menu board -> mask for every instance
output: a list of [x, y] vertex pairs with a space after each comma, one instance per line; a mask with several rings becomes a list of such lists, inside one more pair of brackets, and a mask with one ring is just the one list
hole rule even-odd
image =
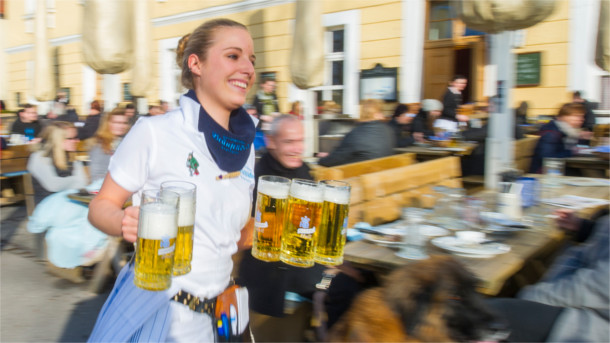
[[541, 52], [534, 52], [532, 53], [523, 53], [517, 55], [516, 64], [516, 86], [524, 87], [531, 86], [537, 86], [540, 84]]

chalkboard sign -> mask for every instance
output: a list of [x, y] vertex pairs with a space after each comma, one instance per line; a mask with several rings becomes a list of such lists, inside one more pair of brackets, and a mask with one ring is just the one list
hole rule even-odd
[[380, 64], [376, 64], [374, 68], [365, 70], [361, 70], [360, 77], [360, 100], [369, 99], [381, 99], [389, 102], [393, 102], [397, 101], [397, 74], [398, 68], [385, 68]]
[[523, 53], [517, 55], [516, 66], [516, 86], [520, 87], [535, 86], [540, 84], [541, 52], [535, 52], [533, 53]]

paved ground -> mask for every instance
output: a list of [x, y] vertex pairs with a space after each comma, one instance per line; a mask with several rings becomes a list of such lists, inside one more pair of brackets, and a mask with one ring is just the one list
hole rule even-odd
[[87, 291], [88, 283], [75, 284], [48, 273], [44, 260], [36, 258], [36, 237], [25, 229], [27, 221], [25, 206], [2, 206], [0, 210], [1, 217], [0, 228], [1, 245], [0, 260], [0, 342], [85, 342], [91, 331], [98, 313], [109, 292], [111, 285], [107, 285], [105, 293], [98, 295]]

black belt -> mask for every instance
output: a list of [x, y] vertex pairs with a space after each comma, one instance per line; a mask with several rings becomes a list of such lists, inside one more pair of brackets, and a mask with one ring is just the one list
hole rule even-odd
[[209, 299], [202, 299], [191, 294], [185, 291], [181, 290], [171, 298], [172, 300], [185, 305], [189, 307], [189, 309], [196, 312], [208, 314], [214, 316], [215, 307], [216, 301], [216, 297]]

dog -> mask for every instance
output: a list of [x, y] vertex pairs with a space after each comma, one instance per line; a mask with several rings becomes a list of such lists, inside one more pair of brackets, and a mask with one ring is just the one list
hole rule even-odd
[[475, 289], [476, 279], [456, 260], [447, 256], [436, 256], [420, 262], [412, 263], [394, 271], [382, 282], [382, 286], [368, 289], [359, 294], [354, 300], [350, 308], [344, 313], [336, 324], [331, 327], [328, 338], [329, 342], [455, 342], [501, 340], [508, 336], [507, 325], [501, 318], [495, 315]]

